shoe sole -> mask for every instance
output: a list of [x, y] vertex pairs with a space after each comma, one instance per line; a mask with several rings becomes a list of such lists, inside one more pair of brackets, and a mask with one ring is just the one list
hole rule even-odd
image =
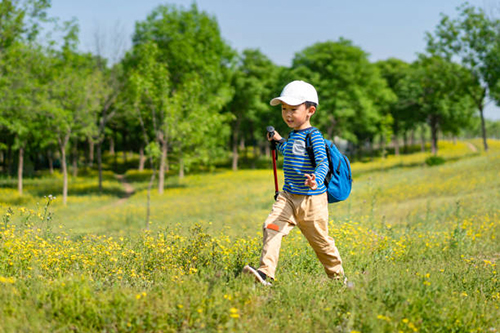
[[242, 271], [243, 273], [253, 275], [257, 282], [261, 283], [263, 285], [267, 286], [271, 286], [272, 284], [263, 279], [262, 278], [256, 269], [248, 265], [245, 265]]

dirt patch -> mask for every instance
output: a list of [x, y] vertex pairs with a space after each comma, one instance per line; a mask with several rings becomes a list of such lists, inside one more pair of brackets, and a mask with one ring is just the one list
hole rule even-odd
[[470, 150], [474, 152], [477, 152], [478, 150], [476, 146], [469, 142], [467, 142], [467, 145]]
[[123, 197], [121, 198], [115, 203], [113, 204], [118, 205], [124, 203], [127, 199], [135, 193], [135, 190], [133, 186], [129, 183], [127, 181], [124, 175], [115, 175], [116, 179], [118, 179], [121, 183], [124, 188], [125, 193]]

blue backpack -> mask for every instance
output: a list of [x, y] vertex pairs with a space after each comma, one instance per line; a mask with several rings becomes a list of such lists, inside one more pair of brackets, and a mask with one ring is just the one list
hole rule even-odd
[[[331, 203], [342, 201], [347, 199], [350, 194], [352, 186], [352, 179], [350, 163], [347, 157], [341, 153], [331, 140], [324, 139], [326, 152], [329, 164], [329, 170], [325, 178], [324, 183], [327, 189], [328, 198], [328, 202]], [[311, 141], [311, 134], [318, 129], [314, 129], [306, 135], [306, 150], [312, 165], [316, 168], [316, 161], [315, 163], [314, 153]]]

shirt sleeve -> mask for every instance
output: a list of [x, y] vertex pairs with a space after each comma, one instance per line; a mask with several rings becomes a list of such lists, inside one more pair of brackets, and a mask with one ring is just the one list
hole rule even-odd
[[329, 168], [324, 139], [322, 135], [319, 131], [314, 131], [311, 136], [312, 145], [316, 164], [316, 169], [315, 167], [314, 173], [316, 176], [316, 180], [318, 184], [323, 184], [326, 176], [328, 172]]
[[285, 139], [284, 141], [277, 144], [277, 146], [276, 146], [278, 151], [283, 155], [284, 155], [288, 141], [288, 140]]

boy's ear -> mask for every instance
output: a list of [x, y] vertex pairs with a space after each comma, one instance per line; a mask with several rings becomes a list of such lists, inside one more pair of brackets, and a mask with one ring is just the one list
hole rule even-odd
[[311, 116], [315, 113], [316, 109], [316, 107], [312, 105], [313, 106], [310, 106], [308, 110], [308, 114]]

